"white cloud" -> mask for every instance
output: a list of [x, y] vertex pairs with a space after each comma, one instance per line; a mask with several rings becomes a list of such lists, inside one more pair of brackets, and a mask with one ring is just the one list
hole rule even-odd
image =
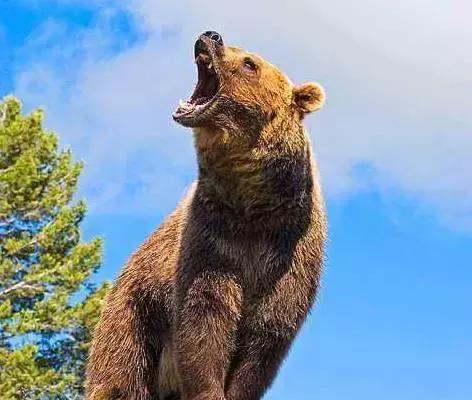
[[[42, 34], [37, 45], [44, 53], [41, 60], [18, 71], [17, 92], [31, 104], [46, 104], [51, 126], [64, 134], [64, 143], [70, 143], [89, 163], [84, 189], [99, 211], [149, 212], [157, 208], [168, 211], [192, 176], [194, 160], [190, 137], [171, 122], [170, 114], [178, 98], [189, 94], [196, 75], [191, 61], [192, 43], [197, 33], [207, 29], [219, 30], [227, 41], [255, 51], [279, 65], [295, 81], [318, 80], [327, 88], [328, 98], [326, 108], [308, 121], [320, 163], [327, 196], [348, 196], [362, 189], [399, 190], [415, 198], [449, 222], [472, 226], [472, 114], [470, 110], [472, 86], [472, 27], [465, 18], [472, 13], [472, 5], [467, 1], [413, 0], [390, 3], [365, 0], [355, 3], [337, 0], [329, 2], [313, 1], [288, 2], [243, 0], [224, 4], [202, 0], [198, 2], [182, 1], [175, 5], [147, 0], [130, 0], [120, 5], [134, 16], [136, 25], [144, 32], [144, 38], [118, 52], [110, 52], [116, 32], [112, 16], [98, 21], [96, 26], [86, 32]], [[354, 171], [359, 164], [370, 165], [371, 172], [368, 180]]]

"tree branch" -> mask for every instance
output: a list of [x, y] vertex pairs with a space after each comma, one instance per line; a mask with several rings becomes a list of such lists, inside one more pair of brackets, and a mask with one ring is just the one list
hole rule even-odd
[[7, 295], [12, 292], [21, 289], [23, 289], [40, 290], [45, 285], [41, 283], [31, 283], [23, 281], [22, 281], [0, 291], [0, 297], [6, 296]]

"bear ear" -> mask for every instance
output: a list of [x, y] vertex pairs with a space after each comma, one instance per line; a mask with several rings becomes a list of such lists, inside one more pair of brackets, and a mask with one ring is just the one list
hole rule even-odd
[[323, 88], [317, 83], [313, 82], [309, 82], [301, 85], [295, 86], [293, 90], [293, 99], [294, 103], [299, 110], [303, 115], [315, 111], [319, 110], [323, 106], [325, 99], [325, 92]]

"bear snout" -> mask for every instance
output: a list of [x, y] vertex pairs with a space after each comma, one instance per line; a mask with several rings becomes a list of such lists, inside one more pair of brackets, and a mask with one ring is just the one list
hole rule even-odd
[[216, 43], [221, 46], [224, 44], [223, 41], [222, 36], [218, 33], [214, 31], [206, 31], [200, 36], [204, 36], [209, 38]]
[[221, 35], [214, 31], [207, 31], [199, 36], [195, 44], [194, 52], [196, 59], [199, 54], [204, 53], [212, 53], [219, 52], [218, 50], [223, 48], [223, 41]]

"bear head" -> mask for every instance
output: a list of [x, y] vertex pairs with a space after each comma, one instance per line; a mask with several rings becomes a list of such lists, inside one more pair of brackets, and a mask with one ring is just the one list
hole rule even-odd
[[184, 126], [193, 128], [196, 133], [214, 136], [219, 132], [231, 137], [253, 138], [259, 135], [268, 124], [278, 121], [278, 125], [288, 122], [300, 124], [305, 115], [321, 108], [325, 98], [324, 90], [319, 84], [312, 82], [299, 85], [294, 85], [287, 76], [276, 67], [259, 56], [239, 48], [225, 45], [220, 35], [213, 31], [207, 31], [198, 38], [194, 48], [195, 60], [198, 70], [198, 82], [190, 100], [182, 101], [173, 115], [174, 120]]

